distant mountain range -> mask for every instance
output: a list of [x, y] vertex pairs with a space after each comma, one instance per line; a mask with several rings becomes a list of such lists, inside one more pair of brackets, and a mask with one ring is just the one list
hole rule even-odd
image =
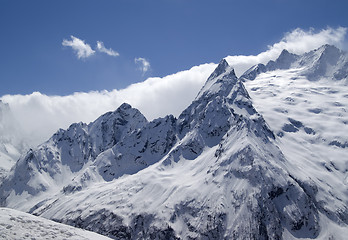
[[324, 45], [319, 48], [301, 55], [297, 55], [289, 52], [285, 49], [281, 52], [280, 56], [274, 61], [269, 61], [266, 65], [262, 64], [258, 64], [252, 67], [245, 72], [242, 76], [243, 78], [251, 80], [255, 79], [258, 74], [266, 72], [281, 69], [287, 69], [298, 68], [303, 70], [298, 73], [301, 75], [306, 76], [309, 80], [314, 81], [320, 80], [322, 78], [329, 78], [335, 80], [342, 80], [347, 79], [348, 75], [348, 58], [347, 53], [331, 45]]
[[[149, 122], [138, 110], [125, 103], [113, 112], [106, 113], [90, 124], [74, 123], [66, 130], [60, 129], [46, 142], [30, 150], [20, 158], [2, 181], [0, 188], [0, 206], [16, 209], [76, 227], [92, 231], [116, 239], [333, 239], [343, 239], [348, 233], [348, 125], [348, 59], [346, 53], [333, 46], [326, 45], [302, 55], [296, 55], [284, 50], [277, 60], [253, 66], [237, 79], [233, 68], [223, 59], [208, 79], [192, 103], [176, 118], [170, 115]], [[8, 108], [4, 103], [1, 107], [4, 112]], [[1, 148], [2, 153], [10, 152], [5, 148]]]

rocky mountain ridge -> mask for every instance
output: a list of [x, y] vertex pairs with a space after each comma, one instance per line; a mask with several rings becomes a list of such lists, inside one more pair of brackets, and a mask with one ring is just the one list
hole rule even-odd
[[279, 69], [302, 68], [301, 75], [306, 76], [309, 80], [314, 81], [319, 80], [322, 78], [330, 78], [334, 80], [343, 80], [348, 78], [348, 57], [347, 53], [341, 50], [334, 46], [326, 44], [319, 48], [303, 54], [302, 55], [298, 55], [291, 53], [285, 49], [281, 53], [278, 58], [274, 61], [269, 61], [266, 65], [262, 64], [258, 64], [253, 66], [244, 73], [241, 77], [246, 79], [253, 80], [261, 73], [269, 71], [273, 71]]

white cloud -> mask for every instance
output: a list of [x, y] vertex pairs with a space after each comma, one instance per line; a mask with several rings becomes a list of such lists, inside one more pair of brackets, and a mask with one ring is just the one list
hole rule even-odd
[[140, 67], [139, 68], [143, 73], [143, 74], [147, 72], [150, 68], [150, 64], [149, 61], [144, 58], [138, 57], [140, 58], [135, 58], [134, 61], [137, 65], [138, 63]]
[[81, 59], [87, 58], [93, 55], [96, 52], [90, 47], [91, 46], [83, 41], [85, 40], [82, 40], [73, 36], [71, 36], [71, 40], [68, 40], [64, 39], [62, 43], [63, 46], [68, 46], [72, 48], [75, 51], [78, 58]]
[[[6, 95], [0, 98], [5, 102], [9, 104], [14, 117], [18, 123], [17, 129], [19, 128], [23, 129], [23, 133], [30, 141], [34, 145], [42, 142], [47, 139], [59, 128], [67, 128], [71, 123], [82, 121], [87, 123], [94, 120], [103, 113], [114, 110], [124, 102], [128, 102], [134, 107], [139, 109], [149, 120], [169, 114], [177, 116], [188, 106], [203, 85], [207, 78], [217, 65], [212, 63], [193, 67], [189, 70], [183, 71], [161, 78], [149, 78], [143, 82], [131, 85], [125, 89], [109, 91], [97, 91], [85, 93], [81, 92], [66, 96], [49, 96], [36, 92], [29, 95]], [[277, 58], [283, 48], [298, 54], [316, 48], [325, 43], [333, 44], [340, 47], [344, 42], [347, 29], [343, 28], [332, 29], [330, 28], [316, 32], [313, 30], [306, 31], [298, 29], [286, 34], [281, 41], [270, 46], [268, 50], [255, 56], [228, 56], [227, 60], [234, 66], [237, 73], [241, 72], [252, 65], [261, 62], [265, 63], [272, 59]]]
[[268, 46], [268, 50], [259, 54], [255, 56], [245, 56], [241, 55], [237, 56], [230, 56], [226, 57], [226, 59], [230, 65], [234, 66], [237, 75], [239, 76], [252, 66], [259, 63], [263, 63], [265, 64], [270, 60], [275, 60], [280, 54], [283, 49], [286, 49], [290, 52], [297, 54], [302, 54], [309, 51], [317, 48], [325, 44], [329, 44], [334, 45], [340, 48], [344, 47], [346, 32], [347, 34], [347, 28], [339, 27], [335, 29], [329, 27], [320, 31], [316, 31], [313, 29], [306, 31], [299, 28], [285, 34], [283, 38], [279, 42], [272, 45]]
[[119, 53], [110, 48], [109, 49], [105, 48], [104, 43], [100, 41], [97, 41], [97, 50], [100, 52], [106, 53], [107, 55], [116, 57], [119, 56]]

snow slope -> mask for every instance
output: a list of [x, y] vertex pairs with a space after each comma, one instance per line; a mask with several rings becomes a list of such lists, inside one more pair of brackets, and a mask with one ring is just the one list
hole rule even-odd
[[74, 240], [105, 240], [110, 238], [95, 233], [58, 223], [48, 220], [44, 218], [35, 216], [15, 210], [7, 208], [0, 208], [0, 239], [12, 240], [19, 239], [23, 240], [26, 239], [41, 239]]
[[316, 201], [320, 202], [324, 211], [346, 215], [348, 211], [348, 139], [347, 135], [348, 129], [348, 86], [341, 82], [334, 82], [329, 79], [316, 82], [310, 81], [305, 77], [298, 77], [300, 69], [278, 70], [260, 74], [255, 80], [244, 82], [249, 90], [256, 108], [260, 111], [278, 137], [278, 144], [282, 151], [292, 164], [299, 167], [298, 171], [293, 171], [294, 176], [299, 179], [310, 178], [317, 187]]
[[[336, 220], [337, 216], [346, 216], [348, 212], [348, 157], [347, 146], [348, 140], [347, 136], [348, 128], [348, 87], [347, 83], [348, 63], [347, 53], [329, 45], [325, 45], [317, 49], [299, 56], [290, 53], [284, 50], [277, 60], [261, 68], [257, 65], [250, 69], [242, 78], [253, 99], [253, 103], [271, 126], [277, 137], [279, 146], [286, 157], [295, 165], [299, 167], [299, 171], [293, 171], [294, 176], [298, 179], [310, 179], [317, 187], [316, 200], [320, 206], [331, 218]], [[346, 217], [341, 218], [342, 222], [348, 223]]]

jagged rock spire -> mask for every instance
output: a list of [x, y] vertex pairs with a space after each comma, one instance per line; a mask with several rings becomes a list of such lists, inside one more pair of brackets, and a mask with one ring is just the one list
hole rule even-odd
[[226, 86], [231, 86], [233, 81], [234, 84], [238, 79], [236, 75], [233, 67], [229, 65], [225, 59], [222, 59], [216, 68], [213, 72], [208, 78], [206, 82], [198, 94], [196, 98], [196, 100], [205, 95], [205, 96], [217, 93], [217, 92], [221, 92], [221, 90], [225, 89]]
[[229, 65], [225, 59], [222, 59], [219, 63], [218, 65], [213, 72], [209, 77], [208, 80], [216, 77], [224, 73], [229, 67]]

